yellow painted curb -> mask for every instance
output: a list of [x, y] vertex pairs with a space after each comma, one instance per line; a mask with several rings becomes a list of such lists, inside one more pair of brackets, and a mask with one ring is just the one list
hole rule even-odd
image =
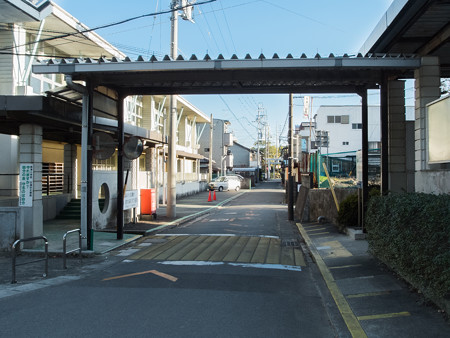
[[331, 294], [352, 336], [353, 337], [362, 338], [366, 338], [367, 336], [365, 332], [362, 328], [357, 318], [351, 309], [349, 305], [344, 296], [339, 289], [331, 273], [323, 260], [313, 244], [307, 233], [304, 229], [301, 223], [296, 223], [297, 227], [308, 246], [311, 252]]

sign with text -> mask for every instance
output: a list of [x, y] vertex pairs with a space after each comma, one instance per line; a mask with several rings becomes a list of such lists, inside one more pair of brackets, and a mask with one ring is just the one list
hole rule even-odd
[[21, 163], [20, 165], [19, 180], [20, 184], [19, 193], [19, 206], [24, 207], [32, 207], [33, 195], [33, 164], [29, 164]]
[[138, 206], [139, 198], [138, 194], [138, 190], [131, 190], [125, 192], [123, 207], [123, 210], [126, 210], [139, 207]]
[[310, 98], [310, 96], [305, 96], [304, 99], [304, 117], [308, 119], [309, 117]]

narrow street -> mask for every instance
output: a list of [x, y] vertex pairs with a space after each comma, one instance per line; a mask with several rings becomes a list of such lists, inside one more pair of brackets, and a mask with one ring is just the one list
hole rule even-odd
[[139, 336], [170, 337], [321, 337], [348, 336], [342, 322], [326, 300], [321, 295], [321, 281], [308, 265], [291, 222], [287, 222], [287, 206], [282, 204], [284, 193], [279, 182], [266, 182], [240, 196], [216, 211], [184, 225], [141, 240], [115, 253], [111, 258], [114, 264], [69, 282], [1, 299], [0, 330], [4, 336], [93, 336], [97, 337], [114, 336], [134, 337]]

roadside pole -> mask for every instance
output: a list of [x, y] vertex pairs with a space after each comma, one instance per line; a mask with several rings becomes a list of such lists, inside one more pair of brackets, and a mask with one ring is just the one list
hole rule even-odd
[[288, 150], [288, 220], [294, 220], [294, 192], [293, 187], [294, 183], [293, 176], [293, 135], [293, 96], [292, 92], [289, 96], [289, 120], [288, 141], [289, 145]]
[[209, 175], [208, 182], [211, 182], [212, 180], [212, 160], [213, 142], [213, 130], [214, 124], [213, 120], [213, 116], [211, 113], [210, 122], [210, 135], [209, 154], [209, 158], [208, 171]]

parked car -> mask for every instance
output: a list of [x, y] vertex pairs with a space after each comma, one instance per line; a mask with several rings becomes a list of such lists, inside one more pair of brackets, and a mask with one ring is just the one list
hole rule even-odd
[[213, 181], [209, 183], [209, 186], [210, 190], [216, 190], [220, 191], [227, 190], [234, 190], [239, 191], [241, 187], [241, 176], [239, 175], [233, 175], [231, 176], [221, 176], [217, 178]]

